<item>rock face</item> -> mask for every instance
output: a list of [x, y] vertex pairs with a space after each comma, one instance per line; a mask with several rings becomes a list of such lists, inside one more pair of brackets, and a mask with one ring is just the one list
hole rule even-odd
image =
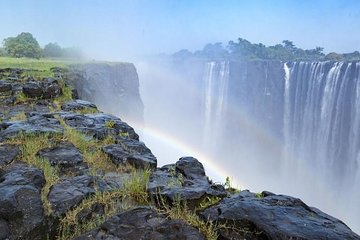
[[165, 216], [161, 215], [154, 210], [148, 207], [138, 207], [119, 214], [109, 219], [99, 227], [77, 238], [77, 240], [96, 239], [114, 239], [141, 240], [139, 239], [148, 240], [156, 240], [160, 239], [167, 240], [176, 240], [180, 239], [187, 240], [205, 240], [204, 236], [196, 229], [182, 221], [174, 220], [168, 220]]
[[41, 239], [45, 231], [45, 216], [40, 194], [41, 189], [45, 183], [45, 179], [43, 173], [38, 169], [24, 165], [13, 165], [2, 173], [0, 171], [0, 239]]
[[101, 109], [112, 114], [121, 115], [126, 121], [139, 123], [143, 121], [143, 105], [139, 91], [139, 79], [134, 65], [130, 63], [120, 63], [116, 64], [87, 64], [73, 67], [75, 76], [74, 84], [79, 94], [79, 98], [85, 100], [93, 102]]
[[220, 234], [221, 239], [325, 239], [360, 239], [360, 237], [354, 233], [342, 222], [314, 208], [309, 207], [299, 199], [288, 196], [281, 195], [277, 195], [267, 192], [263, 192], [260, 197], [248, 191], [242, 191], [240, 193], [224, 199], [218, 204], [207, 209], [201, 213], [202, 217], [218, 223], [226, 223], [232, 226], [236, 226], [236, 228], [221, 229]]
[[164, 166], [154, 171], [150, 177], [148, 185], [148, 190], [154, 197], [158, 194], [163, 197], [172, 201], [177, 199], [189, 201], [189, 206], [195, 205], [203, 199], [207, 197], [215, 196], [218, 197], [223, 197], [227, 195], [226, 191], [222, 185], [216, 185], [211, 183], [206, 175], [202, 164], [197, 159], [190, 157], [184, 157], [174, 164]]

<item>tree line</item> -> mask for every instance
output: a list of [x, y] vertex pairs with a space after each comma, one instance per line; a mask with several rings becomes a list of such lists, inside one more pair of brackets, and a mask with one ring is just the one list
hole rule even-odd
[[0, 56], [6, 56], [18, 58], [24, 57], [33, 58], [49, 57], [58, 58], [62, 57], [63, 58], [82, 58], [83, 55], [80, 49], [72, 47], [70, 48], [63, 48], [56, 43], [49, 43], [44, 46], [44, 48], [41, 48], [38, 42], [31, 33], [27, 32], [23, 32], [15, 37], [8, 37], [3, 40], [3, 48], [0, 48]]
[[295, 46], [293, 42], [289, 40], [284, 40], [281, 44], [277, 44], [273, 46], [267, 46], [261, 43], [254, 43], [242, 38], [238, 38], [237, 42], [231, 41], [224, 47], [222, 43], [207, 44], [202, 50], [191, 52], [186, 49], [181, 50], [172, 55], [175, 59], [196, 58], [202, 58], [214, 60], [222, 59], [233, 60], [269, 60], [292, 61], [325, 61], [329, 60], [340, 61], [345, 60], [349, 61], [356, 60], [360, 60], [360, 54], [358, 50], [351, 53], [338, 53], [332, 52], [327, 54], [323, 53], [324, 48], [320, 47], [316, 47], [312, 49], [303, 49]]

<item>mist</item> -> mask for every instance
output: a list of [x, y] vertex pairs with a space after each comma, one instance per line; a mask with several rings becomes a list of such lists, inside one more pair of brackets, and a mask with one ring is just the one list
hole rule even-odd
[[[241, 78], [242, 83], [230, 81], [243, 73], [226, 61], [196, 61], [173, 61], [172, 54], [182, 49], [187, 49], [192, 52], [200, 50], [208, 43], [222, 42], [225, 47], [230, 39], [235, 41], [240, 37], [255, 43], [274, 45], [288, 39], [301, 48], [308, 49], [319, 46], [324, 48], [324, 53], [336, 52], [345, 53], [360, 50], [360, 1], [275, 1], [175, 1], [109, 0], [73, 1], [67, 0], [55, 3], [48, 1], [18, 1], [4, 0], [0, 12], [2, 17], [0, 39], [15, 36], [21, 32], [31, 32], [42, 46], [50, 42], [56, 42], [65, 47], [80, 47], [89, 60], [134, 62], [139, 77], [140, 95], [144, 105], [143, 123], [124, 118], [130, 123], [158, 159], [158, 166], [172, 163], [182, 156], [194, 156], [204, 163], [208, 176], [215, 182], [223, 183], [229, 176], [234, 187], [258, 192], [266, 190], [279, 194], [286, 194], [301, 198], [307, 203], [341, 219], [355, 231], [360, 232], [360, 203], [358, 191], [360, 176], [355, 170], [347, 172], [348, 168], [358, 169], [360, 162], [344, 162], [350, 165], [333, 179], [333, 175], [319, 176], [320, 165], [313, 168], [309, 159], [315, 155], [305, 156], [309, 148], [304, 143], [307, 139], [299, 133], [299, 139], [294, 140], [291, 146], [287, 146], [285, 126], [276, 125], [285, 121], [286, 106], [285, 101], [278, 104], [278, 97], [284, 97], [285, 85], [280, 89], [275, 81], [265, 85], [260, 79], [256, 89]], [[285, 84], [286, 72], [282, 62], [275, 79]], [[102, 110], [116, 113], [116, 102], [102, 103]], [[348, 126], [356, 136], [357, 126]], [[342, 183], [332, 189], [338, 179]], [[347, 174], [353, 175], [352, 180], [348, 180]], [[354, 140], [354, 149], [360, 145]], [[349, 67], [352, 72], [358, 71]]]

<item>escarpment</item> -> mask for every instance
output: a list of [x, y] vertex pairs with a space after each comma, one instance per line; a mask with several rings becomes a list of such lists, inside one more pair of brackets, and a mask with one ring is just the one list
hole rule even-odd
[[[67, 69], [53, 68], [47, 77], [41, 79], [30, 76], [22, 69], [0, 69], [0, 218], [0, 239], [164, 239], [360, 239], [360, 237], [353, 232], [341, 221], [303, 203], [300, 199], [266, 192], [255, 194], [248, 191], [235, 192], [227, 186], [216, 184], [209, 180], [200, 161], [192, 157], [181, 157], [176, 163], [158, 167], [156, 158], [141, 140], [135, 130], [120, 118], [99, 111], [97, 107], [90, 102], [75, 98], [87, 95], [79, 90], [82, 85], [85, 92], [86, 81]], [[107, 65], [100, 65], [101, 74], [109, 74]], [[95, 67], [86, 75], [96, 79]], [[129, 108], [142, 107], [142, 103], [138, 102]], [[80, 85], [76, 87], [78, 94], [74, 91], [73, 82]], [[96, 92], [96, 88], [89, 83], [89, 89]], [[138, 86], [137, 80], [133, 77], [133, 86]], [[118, 74], [125, 74], [120, 66]], [[124, 88], [124, 95], [131, 94]], [[126, 65], [124, 71], [132, 68]]]

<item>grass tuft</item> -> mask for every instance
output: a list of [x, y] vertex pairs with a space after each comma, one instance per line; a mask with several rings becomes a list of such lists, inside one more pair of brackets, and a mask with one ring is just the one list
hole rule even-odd
[[40, 169], [43, 171], [45, 177], [46, 183], [41, 192], [41, 196], [46, 214], [51, 214], [52, 210], [50, 204], [47, 199], [50, 187], [55, 184], [60, 180], [58, 169], [50, 165], [49, 161], [39, 157], [36, 155], [39, 150], [50, 147], [56, 142], [61, 140], [61, 135], [57, 134], [30, 134], [20, 133], [14, 138], [7, 141], [7, 143], [16, 144], [20, 146], [21, 155], [20, 160], [30, 165]]

